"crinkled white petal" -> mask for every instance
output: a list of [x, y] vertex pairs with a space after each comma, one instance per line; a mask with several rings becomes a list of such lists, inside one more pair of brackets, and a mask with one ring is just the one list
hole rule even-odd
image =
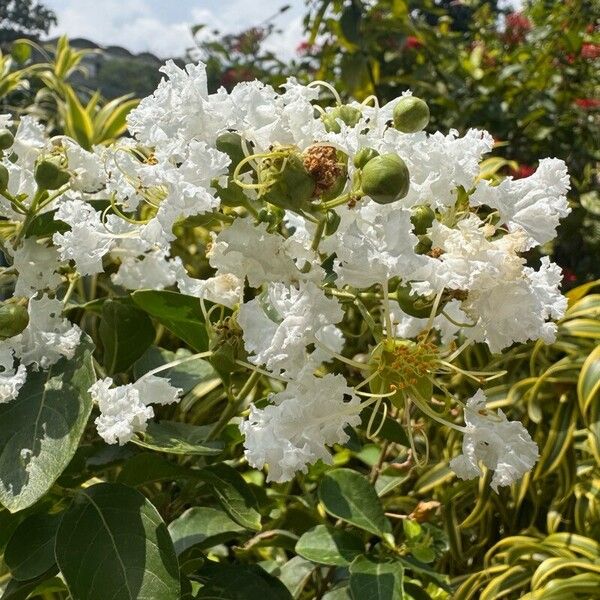
[[18, 276], [14, 292], [14, 297], [29, 297], [41, 290], [49, 289], [53, 290], [61, 284], [62, 278], [57, 272], [60, 267], [59, 255], [56, 249], [37, 243], [34, 238], [26, 238], [15, 251], [13, 257], [13, 268], [18, 272]]
[[500, 224], [507, 224], [510, 231], [522, 229], [529, 237], [528, 247], [548, 242], [555, 237], [559, 221], [571, 212], [565, 195], [570, 188], [568, 172], [564, 161], [554, 158], [540, 160], [538, 169], [529, 177], [516, 180], [509, 176], [496, 186], [492, 186], [486, 181], [481, 181], [469, 202], [474, 205], [485, 205], [497, 209], [500, 216]]
[[498, 487], [513, 484], [532, 468], [539, 456], [538, 448], [523, 425], [517, 421], [509, 421], [501, 410], [495, 413], [486, 408], [486, 397], [483, 390], [479, 390], [468, 402], [465, 411], [466, 432], [463, 441], [463, 454], [451, 460], [450, 466], [460, 478], [471, 479], [480, 475], [481, 471], [478, 462], [480, 461], [488, 468], [495, 471], [490, 485], [497, 493]]
[[320, 459], [327, 463], [332, 461], [326, 447], [336, 443], [344, 444], [349, 438], [345, 430], [347, 426], [357, 426], [360, 422], [360, 402], [342, 376], [328, 374], [321, 378], [316, 377], [306, 369], [296, 380], [289, 383], [285, 391], [272, 395], [270, 405], [262, 409], [252, 407], [249, 417], [240, 427], [245, 436], [245, 454], [249, 464], [257, 468], [269, 467], [268, 481], [282, 482], [293, 478], [296, 472], [307, 472], [307, 467]]
[[27, 375], [25, 366], [21, 364], [15, 370], [14, 363], [14, 352], [12, 347], [5, 342], [0, 341], [0, 403], [9, 402], [17, 398], [19, 391], [24, 384], [26, 380]]
[[33, 298], [29, 300], [29, 323], [23, 332], [16, 336], [10, 338], [8, 342], [23, 365], [33, 365], [34, 369], [40, 368], [45, 369], [54, 364], [63, 357], [69, 359], [73, 357], [80, 341], [81, 331], [78, 326], [72, 324], [61, 316], [63, 305], [59, 300], [43, 296], [39, 299]]
[[256, 365], [264, 364], [268, 369], [276, 373], [284, 371], [290, 376], [300, 372], [307, 361], [307, 346], [317, 341], [316, 334], [325, 327], [339, 322], [343, 315], [340, 305], [335, 299], [327, 297], [321, 289], [311, 282], [302, 282], [298, 288], [278, 283], [269, 285], [266, 296], [256, 298], [240, 307], [238, 322], [243, 330], [243, 337], [246, 348], [251, 354], [249, 359]]

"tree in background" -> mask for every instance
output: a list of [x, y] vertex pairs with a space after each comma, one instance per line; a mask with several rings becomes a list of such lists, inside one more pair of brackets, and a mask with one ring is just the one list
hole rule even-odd
[[54, 12], [35, 0], [6, 0], [0, 3], [0, 44], [12, 41], [25, 35], [31, 35], [36, 37], [43, 33], [48, 33], [51, 26], [57, 23], [57, 19]]

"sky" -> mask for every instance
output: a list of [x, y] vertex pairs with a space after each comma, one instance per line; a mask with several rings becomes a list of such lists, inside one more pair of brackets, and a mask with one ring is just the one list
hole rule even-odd
[[207, 24], [206, 36], [214, 27], [224, 33], [235, 33], [257, 24], [274, 14], [285, 4], [291, 5], [290, 9], [277, 17], [274, 22], [283, 33], [272, 36], [264, 46], [273, 50], [282, 58], [291, 58], [295, 53], [295, 49], [304, 36], [302, 22], [305, 6], [304, 0], [43, 0], [43, 4], [54, 10], [58, 18], [58, 25], [49, 32], [51, 36], [65, 33], [70, 37], [84, 37], [102, 45], [120, 45], [134, 52], [150, 51], [162, 58], [183, 56], [186, 49], [193, 45], [190, 28], [193, 24]]

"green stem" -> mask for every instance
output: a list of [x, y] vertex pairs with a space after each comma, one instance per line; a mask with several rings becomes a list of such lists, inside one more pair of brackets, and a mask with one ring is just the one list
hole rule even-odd
[[214, 440], [221, 432], [229, 422], [233, 416], [237, 414], [244, 403], [248, 395], [258, 382], [262, 374], [255, 371], [250, 376], [239, 392], [228, 405], [215, 425], [207, 437], [207, 441]]

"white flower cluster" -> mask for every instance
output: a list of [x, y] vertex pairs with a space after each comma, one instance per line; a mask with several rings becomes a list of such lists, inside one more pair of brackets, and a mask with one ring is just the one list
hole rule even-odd
[[[181, 69], [169, 61], [157, 90], [128, 115], [130, 138], [87, 152], [68, 139], [47, 140], [41, 126], [28, 117], [22, 118], [9, 148], [1, 161], [9, 180], [0, 198], [0, 215], [22, 231], [7, 247], [11, 273], [15, 276], [14, 296], [28, 300], [29, 325], [0, 344], [0, 402], [14, 398], [25, 380], [25, 367], [46, 368], [62, 356], [71, 357], [81, 332], [60, 316], [61, 302], [55, 298], [67, 277], [98, 275], [110, 268], [111, 285], [129, 290], [170, 288], [231, 309], [235, 323], [241, 327], [247, 362], [287, 384], [261, 408], [254, 406], [243, 425], [248, 463], [260, 468], [268, 464], [270, 480], [285, 481], [318, 459], [330, 460], [325, 446], [347, 441], [346, 427], [360, 423], [361, 402], [343, 375], [328, 374], [324, 363], [335, 358], [358, 365], [344, 356], [343, 322], [349, 309], [366, 319], [376, 345], [382, 336], [416, 336], [438, 330], [438, 344], [447, 346], [455, 338], [487, 344], [493, 353], [528, 339], [551, 342], [567, 303], [559, 290], [561, 271], [545, 257], [537, 268], [528, 265], [523, 253], [554, 238], [559, 220], [569, 212], [566, 195], [570, 183], [563, 161], [545, 158], [532, 176], [517, 181], [508, 177], [495, 186], [480, 178], [479, 163], [494, 143], [489, 133], [470, 129], [465, 135], [423, 132], [423, 115], [406, 112], [408, 93], [382, 107], [354, 102], [325, 109], [318, 107], [319, 85], [302, 86], [290, 78], [281, 93], [257, 81], [240, 83], [230, 92], [208, 93], [206, 72], [202, 63]], [[467, 406], [464, 455], [451, 463], [461, 478], [479, 474], [478, 459], [495, 471], [493, 486], [509, 484], [530, 468], [537, 454], [522, 425], [482, 414], [480, 392]], [[98, 431], [110, 443], [125, 443], [137, 431], [142, 431], [153, 414], [150, 404], [176, 401], [180, 392], [158, 377], [114, 388], [110, 378], [97, 382], [91, 391], [100, 409]], [[173, 248], [180, 224], [193, 219], [212, 231], [206, 258], [214, 273], [207, 279], [193, 278]], [[60, 223], [51, 233], [29, 235], [32, 213]], [[41, 163], [54, 165], [68, 180], [43, 178]], [[371, 298], [378, 305], [368, 316], [360, 298]]]

